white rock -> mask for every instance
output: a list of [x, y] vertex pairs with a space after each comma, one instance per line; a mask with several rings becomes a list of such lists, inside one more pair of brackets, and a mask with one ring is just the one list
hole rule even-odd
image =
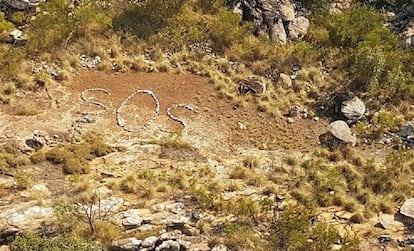
[[273, 28], [274, 28], [271, 32], [270, 36], [272, 40], [272, 41], [276, 42], [280, 44], [286, 44], [287, 40], [287, 36], [282, 20], [279, 20], [277, 24], [275, 24]]
[[414, 219], [414, 198], [410, 198], [412, 199], [407, 199], [403, 204], [400, 209], [400, 213], [403, 215], [408, 217]]
[[144, 247], [153, 248], [158, 239], [158, 237], [154, 236], [150, 236], [148, 237], [142, 241], [141, 246]]
[[247, 196], [252, 195], [258, 193], [258, 191], [254, 189], [245, 189], [245, 190], [237, 192], [237, 194], [243, 196]]
[[[99, 213], [117, 212], [123, 205], [124, 201], [122, 198], [118, 197], [109, 197], [109, 198], [101, 200], [100, 203], [97, 204], [92, 206], [92, 212]], [[88, 206], [86, 205], [85, 205], [86, 207]]]
[[155, 250], [156, 251], [179, 251], [180, 249], [180, 245], [177, 241], [171, 240], [165, 240], [167, 241], [163, 241]]
[[141, 245], [142, 241], [134, 237], [132, 237], [130, 238], [122, 239], [114, 241], [112, 244], [113, 247], [117, 247], [122, 249], [125, 250], [137, 250], [140, 245]]
[[292, 21], [295, 17], [295, 13], [294, 4], [289, 0], [280, 0], [278, 6], [281, 17], [283, 21]]
[[10, 36], [11, 36], [16, 40], [20, 39], [23, 35], [22, 31], [18, 30], [19, 29], [14, 29], [14, 30], [10, 32]]
[[223, 200], [227, 201], [233, 198], [237, 195], [237, 192], [224, 192], [226, 193], [222, 193], [221, 196]]
[[166, 225], [173, 224], [185, 224], [189, 222], [189, 218], [185, 216], [174, 214], [176, 215], [172, 215], [165, 219], [160, 222], [163, 224], [168, 224]]
[[144, 224], [139, 227], [138, 228], [139, 231], [150, 231], [154, 229], [153, 225], [149, 224]]
[[30, 190], [31, 190], [31, 192], [46, 194], [49, 194], [50, 192], [46, 185], [44, 184], [37, 184], [33, 186], [32, 186]]
[[292, 20], [289, 24], [288, 29], [289, 33], [289, 37], [296, 40], [301, 38], [307, 34], [309, 27], [309, 20], [306, 18], [302, 16]]
[[166, 210], [167, 210], [174, 213], [178, 214], [184, 211], [185, 207], [185, 205], [183, 203], [179, 202], [171, 204], [165, 206]]
[[279, 77], [280, 77], [281, 81], [282, 81], [283, 87], [288, 88], [292, 87], [292, 80], [289, 75], [285, 74], [286, 73], [281, 73]]
[[222, 244], [218, 244], [214, 246], [211, 250], [212, 251], [226, 251], [230, 250], [224, 245]]
[[166, 232], [160, 235], [160, 239], [161, 241], [170, 240], [174, 240], [178, 237], [177, 236], [175, 232]]
[[246, 130], [247, 128], [243, 123], [239, 122], [238, 121], [238, 126], [240, 130]]

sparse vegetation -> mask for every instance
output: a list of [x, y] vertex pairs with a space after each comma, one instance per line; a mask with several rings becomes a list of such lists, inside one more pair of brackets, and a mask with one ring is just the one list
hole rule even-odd
[[[219, 97], [231, 102], [236, 112], [253, 105], [260, 115], [273, 115], [276, 122], [293, 105], [309, 108], [308, 116], [326, 117], [321, 101], [333, 92], [352, 91], [367, 101], [371, 113], [353, 126], [352, 130], [369, 143], [383, 139], [385, 134], [398, 132], [400, 127], [414, 118], [414, 113], [410, 102], [414, 97], [414, 50], [401, 45], [400, 38], [387, 25], [383, 7], [406, 4], [408, 0], [360, 0], [349, 10], [334, 14], [329, 12], [330, 1], [300, 1], [310, 12], [310, 29], [307, 36], [297, 41], [282, 45], [271, 42], [267, 35], [254, 36], [251, 31], [254, 24], [241, 21], [241, 15], [226, 10], [226, 0], [200, 0], [103, 1], [87, 0], [78, 5], [67, 0], [41, 1], [40, 10], [34, 19], [33, 13], [15, 12], [8, 16], [0, 11], [0, 102], [15, 115], [32, 117], [19, 119], [34, 119], [46, 110], [36, 102], [23, 103], [20, 99], [22, 93], [41, 95], [45, 91], [50, 99], [48, 89], [54, 81], [70, 80], [72, 73], [82, 70], [79, 54], [89, 57], [99, 56], [102, 61], [95, 69], [100, 71], [135, 72], [191, 73], [206, 77], [216, 88]], [[109, 173], [97, 174], [88, 166], [92, 160], [120, 150], [108, 145], [102, 136], [89, 133], [83, 134], [80, 140], [45, 148], [28, 154], [13, 143], [2, 145], [0, 152], [0, 173], [14, 178], [13, 189], [24, 190], [30, 187], [35, 180], [22, 167], [48, 161], [62, 168], [72, 186], [71, 192], [84, 195], [69, 203], [56, 206], [59, 229], [56, 237], [45, 238], [33, 235], [19, 235], [11, 245], [11, 250], [102, 250], [101, 246], [91, 241], [99, 241], [106, 248], [113, 239], [123, 237], [123, 230], [91, 209], [101, 198], [89, 193], [98, 181], [116, 192], [134, 199], [134, 206], [143, 206], [162, 199], [185, 199], [190, 206], [212, 215], [226, 214], [237, 218], [217, 226], [203, 219], [198, 223], [202, 231], [213, 239], [210, 244], [223, 243], [232, 250], [328, 250], [340, 239], [343, 250], [358, 250], [358, 237], [340, 235], [337, 229], [323, 222], [314, 221], [320, 208], [333, 207], [352, 215], [348, 221], [354, 224], [362, 224], [381, 212], [391, 214], [407, 198], [413, 194], [414, 156], [410, 150], [386, 148], [382, 162], [372, 159], [365, 154], [366, 148], [356, 150], [336, 143], [329, 149], [319, 149], [312, 153], [300, 155], [286, 154], [278, 164], [271, 164], [254, 153], [237, 158], [237, 163], [226, 164], [226, 157], [206, 158], [186, 140], [182, 130], [177, 130], [164, 137], [154, 136], [153, 143], [161, 147], [161, 158], [180, 161], [179, 167], [164, 161], [157, 162], [157, 170], [128, 170], [134, 162], [128, 158], [115, 160], [122, 172], [122, 178]], [[261, 76], [268, 87], [263, 96], [240, 96], [237, 82], [251, 75]], [[17, 26], [29, 39], [24, 43], [16, 45], [7, 33]], [[289, 206], [279, 213], [274, 197], [281, 192], [295, 207]], [[59, 66], [58, 74], [51, 74], [45, 69], [33, 70], [38, 62]], [[255, 149], [273, 150], [265, 138], [250, 140]], [[280, 73], [287, 74], [292, 82], [289, 86], [283, 85]], [[282, 141], [272, 144], [282, 148], [287, 143]], [[291, 77], [293, 64], [300, 69]], [[84, 206], [82, 212], [72, 203], [79, 203]], [[203, 167], [198, 166], [198, 161], [208, 159]], [[186, 170], [187, 165], [195, 165], [194, 169]], [[288, 143], [297, 140], [293, 134]], [[208, 166], [216, 161], [217, 167]], [[135, 235], [147, 236], [148, 232]], [[276, 130], [287, 130], [284, 126]]]
[[103, 142], [103, 138], [99, 136], [88, 133], [83, 136], [83, 141], [80, 143], [73, 143], [51, 149], [45, 153], [45, 159], [55, 164], [62, 164], [64, 174], [82, 173], [84, 174], [89, 172], [88, 161], [96, 157], [101, 157], [115, 150]]
[[25, 234], [27, 235], [17, 236], [16, 238], [12, 243], [9, 250], [16, 251], [21, 251], [44, 250], [69, 251], [95, 251], [102, 250], [102, 246], [98, 243], [88, 242], [84, 240], [79, 239], [68, 236], [60, 236], [52, 238], [43, 238], [39, 236], [31, 234]]

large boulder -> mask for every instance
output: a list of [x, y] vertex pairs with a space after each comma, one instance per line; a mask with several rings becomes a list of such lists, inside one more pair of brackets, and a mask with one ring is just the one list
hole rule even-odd
[[341, 111], [344, 116], [348, 119], [348, 122], [355, 122], [359, 120], [364, 116], [366, 109], [366, 107], [363, 101], [357, 97], [352, 98], [354, 99], [347, 100], [342, 103]]
[[400, 209], [400, 213], [405, 216], [412, 220], [414, 220], [414, 198], [410, 198], [412, 199], [407, 199], [403, 204]]
[[280, 44], [284, 44], [287, 43], [288, 39], [288, 36], [283, 24], [282, 20], [279, 20], [278, 22], [271, 26], [269, 32], [269, 36], [271, 39], [271, 40]]
[[330, 133], [336, 138], [346, 143], [349, 143], [353, 145], [351, 146], [355, 146], [357, 142], [357, 140], [355, 136], [353, 136], [351, 131], [348, 125], [345, 121], [339, 120], [335, 121], [330, 124]]
[[131, 251], [138, 250], [139, 246], [141, 245], [142, 241], [134, 237], [129, 237], [131, 238], [127, 238], [118, 240], [112, 242], [112, 245], [110, 250], [117, 251]]
[[40, 1], [41, 0], [0, 0], [0, 7], [5, 7], [5, 8], [17, 11], [29, 11], [34, 9], [39, 5]]
[[400, 33], [402, 39], [404, 44], [408, 46], [414, 46], [414, 4], [413, 3], [409, 4], [404, 4], [396, 8], [395, 9], [395, 15], [393, 11], [391, 14], [390, 23], [392, 28], [395, 32]]
[[286, 43], [289, 37], [289, 26], [292, 22], [291, 29], [293, 34], [292, 39], [297, 39], [306, 34], [309, 25], [309, 21], [305, 17], [295, 20], [298, 15], [295, 9], [295, 4], [290, 0], [228, 0], [227, 3], [228, 8], [235, 11], [240, 9], [242, 14], [242, 21], [254, 22], [254, 30], [253, 32], [255, 35], [268, 34], [272, 41], [282, 44]]
[[352, 5], [353, 0], [334, 0], [330, 5], [330, 12], [333, 13], [340, 13], [342, 12], [350, 9]]
[[288, 27], [289, 35], [291, 38], [296, 40], [301, 38], [307, 34], [309, 26], [309, 20], [306, 18], [302, 16], [302, 17], [295, 18], [290, 22]]
[[256, 96], [259, 96], [264, 94], [266, 90], [266, 85], [259, 77], [255, 76], [251, 76], [243, 80], [239, 81], [239, 85], [238, 90], [241, 95], [245, 95], [249, 93], [250, 93]]
[[277, 0], [277, 8], [280, 14], [281, 19], [284, 21], [290, 21], [294, 20], [295, 16], [295, 7], [293, 3], [289, 0]]
[[347, 120], [348, 123], [352, 123], [356, 122], [361, 119], [364, 115], [366, 111], [366, 107], [363, 101], [357, 97], [351, 92], [348, 92], [344, 93], [339, 93], [335, 94], [333, 98], [334, 112], [339, 115], [343, 118]]

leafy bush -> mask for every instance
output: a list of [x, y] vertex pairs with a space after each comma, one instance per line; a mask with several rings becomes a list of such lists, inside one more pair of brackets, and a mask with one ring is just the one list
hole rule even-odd
[[[387, 98], [391, 98], [390, 101], [399, 102], [403, 98], [411, 98], [414, 94], [414, 78], [412, 74], [413, 57], [408, 49], [401, 46], [397, 35], [392, 32], [390, 28], [385, 26], [385, 20], [383, 14], [365, 5], [359, 5], [353, 7], [350, 11], [335, 15], [331, 15], [328, 23], [325, 28], [327, 29], [329, 34], [328, 39], [332, 48], [340, 48], [340, 52], [336, 54], [338, 57], [334, 63], [341, 64], [343, 70], [348, 73], [348, 78], [352, 81], [351, 88], [360, 91], [369, 91], [371, 95], [380, 96]], [[323, 46], [323, 42], [319, 45]]]
[[50, 161], [55, 164], [63, 164], [63, 170], [66, 174], [81, 173], [89, 173], [88, 161], [93, 159], [95, 157], [101, 157], [109, 153], [114, 151], [114, 149], [106, 144], [104, 142], [103, 138], [93, 134], [88, 133], [83, 136], [83, 142], [79, 143], [74, 143], [52, 149], [45, 153], [46, 160]]
[[104, 30], [111, 26], [112, 20], [110, 14], [105, 9], [109, 2], [92, 0], [83, 1], [81, 6], [72, 8], [71, 1], [65, 0], [57, 0], [55, 1], [49, 1], [41, 2], [40, 7], [42, 11], [30, 24], [29, 43], [29, 50], [34, 52], [44, 50], [48, 50], [57, 47], [67, 45], [72, 38], [81, 37], [99, 31]]
[[222, 52], [233, 44], [242, 41], [243, 38], [249, 34], [250, 34], [251, 28], [249, 24], [241, 25], [239, 24], [241, 20], [240, 14], [233, 13], [222, 8], [219, 11], [217, 15], [217, 19], [212, 22], [209, 26], [209, 35], [211, 40], [213, 44], [213, 48], [218, 51]]
[[143, 4], [137, 5], [133, 4], [114, 19], [113, 24], [114, 29], [120, 31], [128, 32], [139, 38], [148, 38], [155, 34], [168, 25], [171, 18], [176, 15], [179, 14], [186, 0], [152, 0]]
[[331, 15], [328, 29], [329, 31], [329, 38], [333, 46], [351, 47], [354, 48], [361, 42], [367, 41], [371, 41], [371, 44], [376, 44], [381, 41], [385, 41], [388, 43], [396, 43], [397, 40], [394, 38], [390, 30], [384, 26], [384, 19], [381, 13], [363, 5], [353, 7], [350, 11], [335, 15]]
[[220, 8], [221, 8], [225, 7], [226, 3], [226, 1], [224, 0], [198, 0], [196, 6], [199, 10], [200, 8], [202, 12], [210, 14], [214, 14], [218, 12]]
[[21, 236], [17, 236], [15, 240], [11, 243], [10, 248], [11, 251], [34, 251], [32, 250], [41, 251], [48, 251], [52, 250], [57, 251], [99, 251], [103, 250], [101, 246], [95, 243], [91, 243], [68, 236], [60, 236], [53, 238], [42, 238], [36, 235], [30, 234], [26, 234]]
[[[314, 227], [311, 227], [310, 218], [311, 220], [311, 212], [303, 208], [297, 208], [289, 207], [283, 211], [279, 219], [274, 222], [272, 226], [272, 232], [270, 238], [273, 248], [277, 250], [331, 250], [330, 245], [336, 243], [339, 238], [338, 232], [333, 228], [322, 223], [320, 223]], [[359, 250], [359, 242], [357, 238], [352, 238], [346, 237], [342, 242], [346, 250]], [[313, 241], [309, 243], [308, 238]]]
[[10, 31], [13, 27], [13, 24], [9, 22], [5, 19], [5, 15], [4, 13], [0, 11], [0, 34], [6, 31]]

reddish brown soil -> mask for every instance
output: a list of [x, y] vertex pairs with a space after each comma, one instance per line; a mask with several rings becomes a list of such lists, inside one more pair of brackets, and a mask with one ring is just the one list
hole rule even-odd
[[[314, 121], [310, 119], [297, 119], [293, 124], [289, 124], [282, 118], [276, 118], [264, 113], [258, 112], [254, 106], [234, 108], [234, 103], [230, 100], [219, 98], [214, 86], [205, 78], [187, 74], [180, 75], [164, 73], [108, 73], [84, 71], [79, 76], [74, 78], [68, 86], [73, 94], [78, 95], [87, 88], [104, 88], [112, 92], [112, 96], [102, 93], [89, 93], [90, 97], [106, 104], [110, 111], [101, 116], [113, 120], [107, 125], [116, 131], [121, 130], [116, 124], [114, 112], [122, 101], [137, 89], [145, 89], [153, 91], [159, 100], [161, 105], [160, 116], [155, 122], [160, 126], [171, 129], [180, 126], [177, 122], [171, 121], [166, 115], [166, 109], [174, 104], [189, 104], [197, 108], [198, 113], [194, 114], [189, 111], [177, 109], [174, 113], [187, 121], [189, 131], [198, 137], [198, 140], [209, 142], [210, 137], [215, 139], [212, 143], [219, 144], [211, 147], [225, 147], [229, 149], [241, 147], [254, 147], [270, 149], [294, 149], [302, 151], [309, 151], [318, 146], [318, 136], [327, 131], [327, 121]], [[125, 119], [134, 129], [141, 126], [153, 115], [155, 105], [153, 100], [147, 95], [139, 94], [129, 102], [123, 113]], [[99, 110], [98, 106], [81, 105], [80, 110]], [[239, 122], [246, 126], [245, 131], [239, 128]]]

